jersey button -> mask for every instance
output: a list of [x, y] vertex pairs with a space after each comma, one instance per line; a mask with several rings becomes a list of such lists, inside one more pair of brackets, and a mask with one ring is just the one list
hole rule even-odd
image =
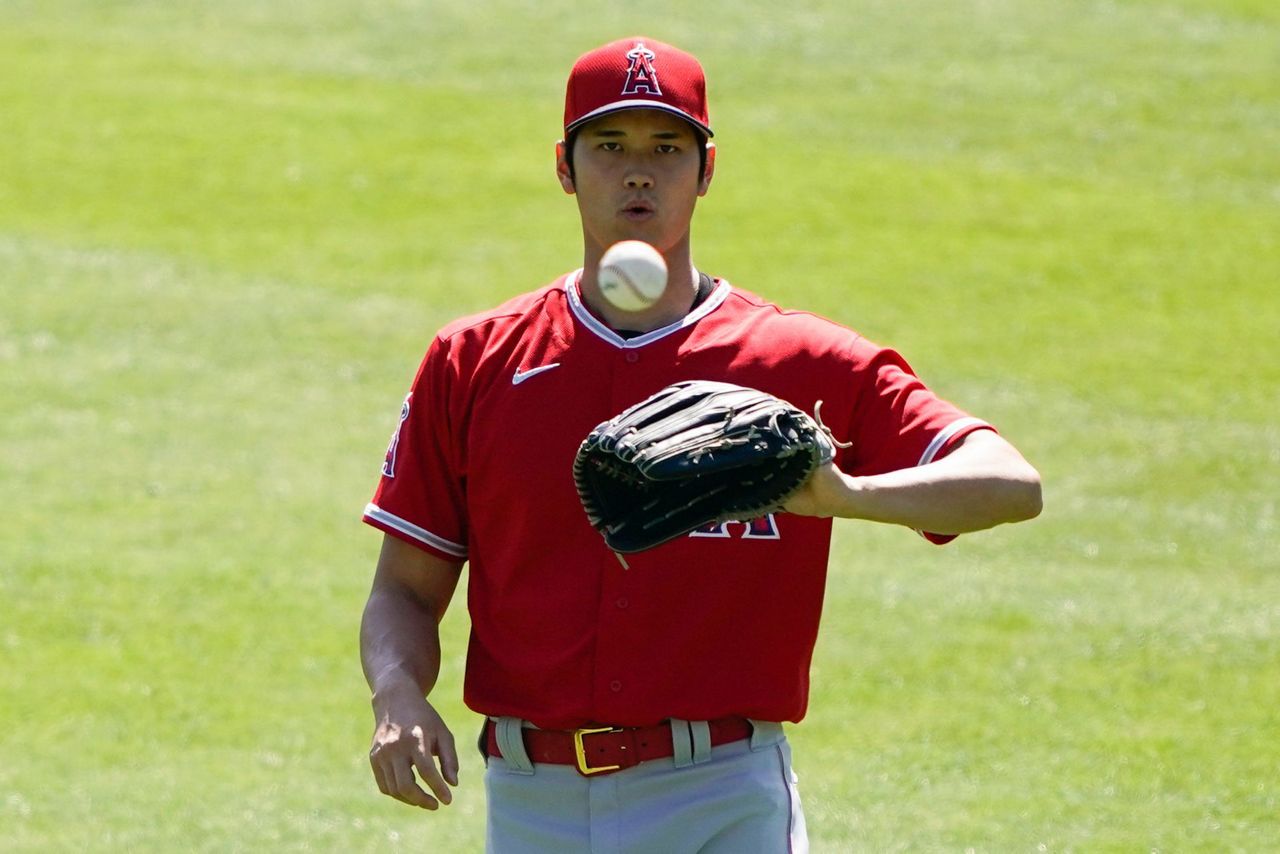
[[622, 684], [620, 680], [614, 680], [610, 683], [609, 687], [612, 692], [617, 693], [622, 690]]
[[629, 600], [625, 597], [621, 597], [616, 600], [616, 606], [620, 609], [626, 609], [629, 605]]
[[639, 354], [633, 351], [627, 351], [625, 358], [627, 362], [633, 364], [639, 361]]

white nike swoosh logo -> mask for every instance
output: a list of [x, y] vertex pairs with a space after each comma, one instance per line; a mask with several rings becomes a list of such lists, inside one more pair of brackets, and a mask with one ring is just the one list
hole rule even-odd
[[512, 377], [512, 385], [517, 385], [536, 375], [558, 367], [561, 363], [553, 363], [522, 371], [517, 369]]

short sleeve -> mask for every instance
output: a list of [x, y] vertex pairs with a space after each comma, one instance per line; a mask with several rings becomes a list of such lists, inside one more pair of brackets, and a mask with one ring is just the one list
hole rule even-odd
[[[843, 467], [856, 476], [873, 475], [927, 464], [940, 459], [952, 450], [961, 438], [976, 430], [994, 428], [986, 422], [972, 416], [931, 392], [897, 352], [861, 342], [872, 349], [861, 354], [865, 359], [853, 415], [853, 448]], [[954, 535], [940, 535], [921, 532], [931, 542], [941, 544], [954, 539]]]
[[403, 404], [382, 465], [381, 475], [371, 502], [366, 507], [363, 520], [374, 527], [451, 561], [467, 559], [467, 528], [465, 510], [465, 479], [461, 473], [456, 437], [451, 428], [457, 421], [451, 414], [451, 399], [457, 383], [447, 340], [437, 337], [429, 348]]

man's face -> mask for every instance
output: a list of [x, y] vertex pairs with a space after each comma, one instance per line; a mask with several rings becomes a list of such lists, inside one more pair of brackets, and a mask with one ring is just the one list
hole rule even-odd
[[687, 239], [696, 199], [707, 192], [710, 176], [699, 175], [699, 140], [690, 123], [660, 110], [634, 109], [602, 117], [584, 126], [576, 136], [573, 154], [574, 178], [570, 181], [563, 155], [556, 166], [565, 191], [576, 193], [587, 246], [599, 253], [621, 239], [641, 239], [665, 253]]

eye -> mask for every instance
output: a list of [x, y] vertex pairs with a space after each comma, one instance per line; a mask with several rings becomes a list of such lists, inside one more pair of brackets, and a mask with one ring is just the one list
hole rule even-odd
[[656, 148], [657, 152], [665, 154], [676, 153], [680, 150], [677, 145], [671, 144], [659, 144]]
[[601, 150], [613, 152], [617, 151], [621, 151], [621, 144], [615, 141], [605, 141], [600, 143], [599, 147]]

